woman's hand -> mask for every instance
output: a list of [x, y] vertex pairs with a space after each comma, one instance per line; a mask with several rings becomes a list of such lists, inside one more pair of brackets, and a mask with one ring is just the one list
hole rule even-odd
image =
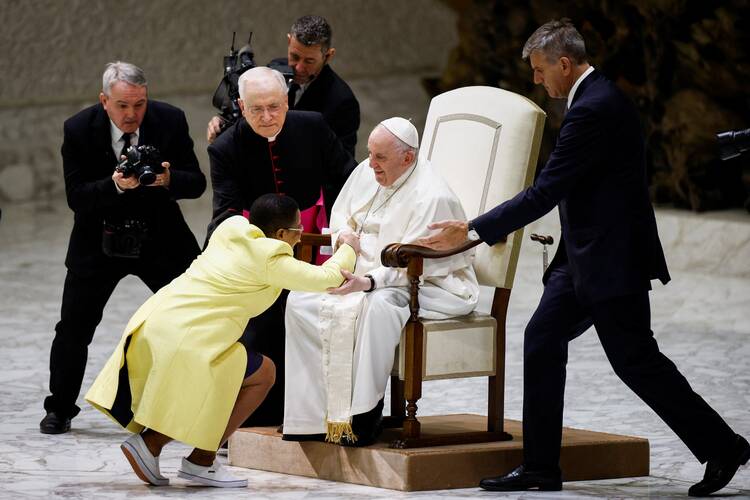
[[345, 270], [341, 270], [341, 274], [346, 280], [342, 285], [337, 288], [328, 288], [328, 293], [335, 295], [346, 295], [350, 293], [368, 290], [371, 288], [371, 282], [370, 278], [357, 276]]

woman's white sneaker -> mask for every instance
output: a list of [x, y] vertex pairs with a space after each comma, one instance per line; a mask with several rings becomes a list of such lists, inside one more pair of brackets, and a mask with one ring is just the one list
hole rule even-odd
[[234, 487], [247, 487], [248, 484], [247, 479], [240, 479], [233, 476], [217, 460], [209, 467], [197, 465], [183, 458], [181, 467], [178, 473], [178, 477], [204, 485], [208, 486], [229, 488]]
[[165, 486], [169, 484], [169, 479], [161, 475], [159, 464], [159, 458], [152, 455], [148, 449], [140, 434], [133, 434], [121, 444], [121, 449], [128, 460], [137, 476], [143, 481], [156, 486]]

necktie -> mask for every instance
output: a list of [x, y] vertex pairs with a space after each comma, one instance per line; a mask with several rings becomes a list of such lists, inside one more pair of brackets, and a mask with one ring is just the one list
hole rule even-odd
[[288, 104], [290, 109], [293, 109], [296, 103], [296, 95], [300, 88], [299, 84], [293, 82], [289, 87], [288, 96]]
[[119, 163], [122, 156], [127, 154], [126, 153], [127, 149], [130, 147], [131, 143], [130, 143], [132, 135], [134, 134], [131, 133], [124, 133], [121, 138], [124, 142], [123, 148], [121, 149], [120, 154], [117, 159], [118, 163]]

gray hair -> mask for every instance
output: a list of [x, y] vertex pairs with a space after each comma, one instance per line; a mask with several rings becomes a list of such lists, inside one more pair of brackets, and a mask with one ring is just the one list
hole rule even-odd
[[307, 15], [301, 17], [294, 22], [290, 29], [290, 33], [297, 41], [306, 46], [321, 45], [321, 51], [325, 54], [331, 46], [332, 36], [332, 30], [326, 19], [320, 16], [311, 15]]
[[526, 42], [522, 51], [522, 57], [525, 62], [535, 50], [544, 54], [549, 61], [554, 61], [564, 56], [570, 58], [574, 64], [581, 64], [587, 62], [587, 57], [585, 45], [583, 38], [568, 18], [549, 21], [537, 29]]
[[102, 79], [102, 91], [106, 96], [110, 96], [110, 91], [113, 84], [118, 81], [122, 81], [132, 85], [141, 86], [147, 86], [145, 75], [142, 69], [130, 63], [119, 61], [107, 63]]
[[246, 71], [238, 78], [238, 87], [240, 98], [243, 102], [247, 102], [246, 99], [247, 95], [246, 86], [250, 83], [270, 79], [278, 83], [280, 91], [286, 95], [287, 91], [287, 84], [283, 75], [277, 70], [262, 66], [257, 66]]

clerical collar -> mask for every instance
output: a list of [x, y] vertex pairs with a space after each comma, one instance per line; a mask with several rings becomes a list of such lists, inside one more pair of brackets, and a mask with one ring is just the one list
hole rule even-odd
[[[406, 171], [389, 187], [384, 187], [378, 184], [375, 194], [371, 200], [366, 213], [360, 224], [358, 224], [358, 230], [356, 225], [355, 227], [356, 233], [359, 236], [364, 228], [365, 223], [370, 215], [375, 213], [388, 204], [389, 201], [407, 181], [414, 171], [418, 163], [418, 159], [415, 159], [414, 164]], [[383, 198], [377, 206], [373, 206], [376, 200], [382, 199]], [[383, 190], [383, 194], [381, 195], [381, 189]]]
[[271, 142], [275, 142], [278, 135], [279, 134], [272, 136], [267, 138], [268, 142], [271, 143]]
[[583, 81], [588, 75], [594, 71], [594, 67], [589, 65], [589, 68], [577, 79], [568, 95], [567, 104], [567, 110], [571, 107], [575, 94], [578, 88]]
[[406, 170], [394, 183], [387, 187], [383, 188], [386, 193], [397, 190], [407, 181], [413, 171], [417, 167], [418, 160], [415, 158], [413, 165]]

